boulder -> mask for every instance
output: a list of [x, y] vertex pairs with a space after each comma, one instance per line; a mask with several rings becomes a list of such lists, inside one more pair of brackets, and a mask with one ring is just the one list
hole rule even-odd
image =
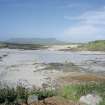
[[28, 97], [28, 101], [27, 101], [29, 105], [34, 103], [38, 103], [38, 96], [36, 95], [31, 95]]
[[17, 99], [14, 103], [14, 105], [27, 105], [27, 101], [24, 99]]
[[80, 97], [80, 102], [85, 104], [88, 105], [99, 105], [99, 104], [102, 100], [103, 99], [99, 96], [95, 94], [88, 94], [85, 96]]

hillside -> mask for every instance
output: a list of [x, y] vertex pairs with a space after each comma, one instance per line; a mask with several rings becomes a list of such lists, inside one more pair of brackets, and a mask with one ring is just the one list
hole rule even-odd
[[97, 41], [93, 41], [88, 43], [82, 46], [84, 47], [84, 48], [90, 51], [105, 51], [105, 40], [95, 40]]
[[5, 42], [0, 42], [0, 48], [6, 48], [15, 49], [19, 49], [30, 50], [34, 50], [43, 49], [47, 47], [45, 45], [37, 44], [25, 44], [17, 43], [13, 43], [7, 42], [9, 43]]
[[13, 38], [6, 41], [7, 42], [12, 43], [25, 44], [50, 44], [48, 45], [53, 44], [61, 44], [65, 42], [61, 41], [60, 41], [54, 38]]

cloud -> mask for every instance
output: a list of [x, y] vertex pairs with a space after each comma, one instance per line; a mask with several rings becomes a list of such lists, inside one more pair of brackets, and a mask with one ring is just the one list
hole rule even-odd
[[89, 35], [97, 32], [96, 28], [92, 27], [94, 26], [88, 25], [80, 25], [78, 26], [74, 26], [76, 27], [66, 29], [65, 34], [69, 35], [70, 34], [77, 35], [78, 34], [83, 35], [88, 34]]
[[80, 16], [74, 17], [64, 16], [65, 19], [72, 20], [77, 20], [81, 21], [86, 24], [105, 24], [105, 7], [103, 10], [97, 11], [93, 11], [87, 12], [83, 14]]
[[74, 41], [75, 39], [78, 40], [83, 39], [84, 41], [88, 40], [99, 39], [105, 38], [105, 8], [103, 8], [103, 9], [95, 11], [90, 11], [86, 12], [79, 16], [75, 17], [64, 16], [64, 18], [69, 20], [71, 21], [75, 20], [73, 21], [77, 21], [77, 24], [74, 26], [70, 26], [70, 27], [65, 29], [64, 33], [67, 37], [68, 35], [70, 39], [71, 37]]

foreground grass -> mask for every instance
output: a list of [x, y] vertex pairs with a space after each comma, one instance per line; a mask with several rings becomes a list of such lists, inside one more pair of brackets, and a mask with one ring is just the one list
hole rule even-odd
[[90, 93], [90, 94], [94, 92], [100, 96], [102, 97], [103, 101], [103, 102], [99, 104], [101, 105], [105, 105], [105, 82], [99, 82], [95, 83], [91, 83], [77, 84], [67, 85], [58, 90], [54, 91], [56, 90], [47, 90], [43, 89], [45, 90], [28, 89], [21, 85], [19, 85], [15, 88], [11, 88], [7, 86], [3, 88], [0, 88], [0, 105], [2, 104], [3, 105], [14, 105], [14, 103], [19, 103], [18, 100], [22, 100], [22, 102], [27, 103], [27, 100], [30, 95], [34, 95], [38, 96], [39, 101], [40, 100], [44, 100], [44, 99], [49, 97], [56, 96], [67, 99], [67, 100], [71, 100], [77, 102], [79, 101], [80, 97], [86, 95]]
[[103, 102], [99, 104], [101, 105], [105, 105], [105, 82], [101, 82], [99, 83], [91, 83], [81, 84], [69, 85], [65, 86], [60, 90], [59, 95], [67, 99], [74, 100], [74, 101], [78, 101], [82, 95], [83, 96], [86, 95], [90, 93], [90, 94], [94, 92], [100, 96], [102, 97], [103, 101]]
[[49, 90], [40, 90], [32, 89], [28, 89], [21, 85], [19, 85], [15, 88], [11, 88], [7, 86], [6, 87], [2, 87], [2, 89], [0, 86], [0, 105], [12, 105], [17, 104], [15, 105], [22, 103], [26, 103], [27, 105], [28, 96], [33, 95], [37, 95], [39, 100], [44, 100], [46, 98], [51, 97], [55, 95], [55, 91]]
[[5, 104], [9, 105], [11, 103], [15, 102], [19, 99], [26, 101], [28, 97], [28, 90], [22, 86], [18, 86], [15, 88], [11, 88], [7, 86], [3, 88], [0, 88], [0, 104], [5, 103], [4, 105], [7, 105]]

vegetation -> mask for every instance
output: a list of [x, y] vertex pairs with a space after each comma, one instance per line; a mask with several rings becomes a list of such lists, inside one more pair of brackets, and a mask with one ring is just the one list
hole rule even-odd
[[43, 45], [37, 44], [23, 44], [13, 43], [9, 43], [1, 42], [0, 44], [0, 48], [6, 48], [15, 49], [19, 49], [30, 50], [34, 50], [41, 49], [44, 48], [42, 49], [47, 48]]
[[27, 103], [28, 97], [30, 95], [37, 95], [39, 100], [44, 100], [46, 98], [54, 96], [56, 93], [55, 91], [51, 90], [38, 90], [34, 89], [33, 91], [33, 89], [31, 90], [26, 88], [20, 84], [21, 85], [19, 85], [15, 88], [11, 88], [7, 86], [5, 87], [0, 87], [0, 105], [2, 104], [5, 105], [14, 105], [14, 103], [18, 104], [22, 102]]
[[30, 95], [34, 95], [38, 96], [39, 101], [40, 100], [44, 100], [46, 98], [54, 96], [58, 96], [62, 97], [66, 99], [71, 99], [69, 100], [77, 101], [79, 100], [81, 96], [86, 95], [90, 93], [96, 92], [95, 93], [102, 97], [103, 101], [104, 102], [100, 103], [100, 105], [104, 105], [105, 101], [105, 82], [99, 82], [95, 83], [91, 82], [93, 83], [76, 84], [73, 84], [65, 86], [60, 89], [58, 90], [60, 91], [48, 90], [44, 90], [46, 89], [41, 90], [31, 89], [31, 90], [24, 87], [25, 86], [19, 85], [15, 88], [11, 88], [7, 86], [3, 88], [0, 88], [0, 104], [7, 105], [13, 105], [15, 103], [19, 103], [18, 99], [19, 100], [21, 100], [25, 102], [26, 104], [27, 102], [28, 96]]
[[83, 50], [96, 51], [105, 51], [105, 40], [95, 40], [97, 41], [93, 41], [86, 44], [81, 44], [83, 45], [79, 46], [79, 49]]
[[10, 104], [15, 102], [19, 99], [23, 99], [23, 100], [27, 101], [28, 94], [28, 90], [22, 86], [18, 86], [15, 88], [11, 88], [7, 86], [3, 88], [0, 88], [0, 104], [5, 103], [6, 104]]
[[32, 89], [31, 94], [37, 95], [39, 100], [42, 100], [49, 97], [55, 96], [57, 94], [56, 91], [52, 90], [54, 91], [50, 90], [35, 90], [33, 91]]
[[97, 94], [102, 97], [103, 101], [103, 102], [99, 104], [101, 105], [105, 105], [105, 82], [102, 82], [98, 83], [91, 83], [81, 84], [69, 85], [65, 86], [60, 90], [59, 95], [67, 99], [72, 99], [70, 100], [78, 101], [79, 100], [81, 96], [87, 95], [87, 94], [95, 92]]

